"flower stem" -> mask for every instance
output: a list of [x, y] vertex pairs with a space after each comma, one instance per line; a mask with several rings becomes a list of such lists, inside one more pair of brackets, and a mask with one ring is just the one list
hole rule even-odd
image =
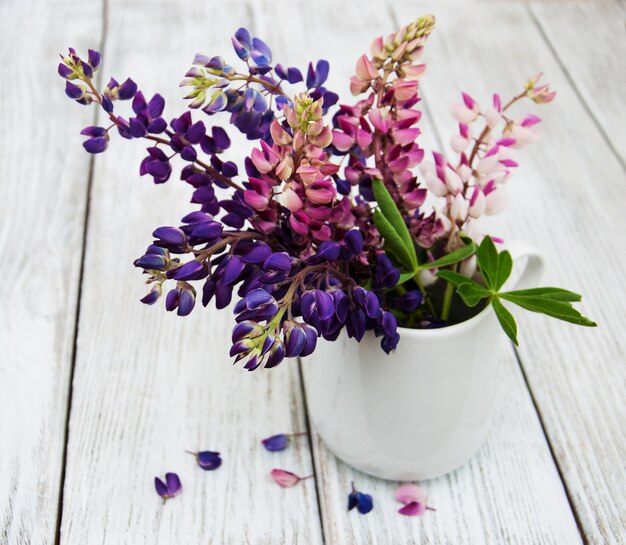
[[451, 283], [447, 283], [446, 288], [444, 293], [444, 297], [442, 306], [441, 319], [446, 322], [450, 313], [454, 289], [453, 285]]

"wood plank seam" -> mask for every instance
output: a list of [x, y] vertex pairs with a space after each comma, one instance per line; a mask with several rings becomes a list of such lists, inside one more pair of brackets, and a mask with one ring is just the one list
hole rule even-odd
[[607, 146], [620, 164], [623, 170], [626, 170], [626, 164], [609, 136], [589, 105], [576, 82], [567, 68], [550, 39], [548, 34], [545, 30], [532, 8], [530, 3], [526, 1], [525, 6], [527, 13], [543, 39], [548, 49], [552, 54], [583, 108], [590, 118], [598, 130]]
[[582, 524], [579, 513], [573, 501], [572, 496], [555, 452], [552, 440], [545, 425], [544, 418], [522, 362], [521, 356], [516, 348], [511, 344], [522, 376], [538, 419], [542, 431], [546, 440], [551, 457], [556, 468], [560, 479], [562, 483], [565, 494], [580, 534], [583, 545], [590, 545]]
[[[91, 206], [91, 198], [96, 156], [92, 155], [89, 162], [85, 209], [83, 220], [83, 231], [78, 282], [78, 288], [75, 312], [75, 316], [69, 376], [68, 392], [65, 416], [65, 425], [63, 439], [63, 448], [61, 460], [61, 467], [55, 538], [54, 545], [61, 545], [61, 532], [65, 486], [68, 447], [70, 427], [70, 417], [72, 406], [74, 373], [76, 365], [77, 346], [84, 275], [89, 221]], [[108, 24], [108, 0], [102, 0], [101, 20], [102, 20], [99, 51], [103, 52], [106, 42], [106, 36]], [[103, 71], [97, 74], [96, 85], [99, 89], [103, 82]], [[95, 108], [93, 116], [93, 124], [97, 124], [101, 109]]]
[[304, 411], [304, 415], [308, 444], [313, 474], [313, 479], [315, 483], [315, 488], [317, 503], [319, 520], [323, 545], [326, 545], [326, 538], [321, 501], [320, 485], [324, 484], [319, 482], [319, 475], [315, 461], [315, 457], [313, 443], [313, 436], [311, 424], [308, 412], [308, 404], [302, 368], [302, 361], [299, 356], [297, 359], [299, 385], [301, 390], [302, 400]]

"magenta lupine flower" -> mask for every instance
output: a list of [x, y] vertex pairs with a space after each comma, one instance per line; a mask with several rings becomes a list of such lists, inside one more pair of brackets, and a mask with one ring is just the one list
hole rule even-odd
[[154, 481], [156, 493], [163, 499], [163, 503], [165, 504], [167, 500], [177, 496], [182, 490], [182, 485], [179, 476], [175, 473], [165, 473], [165, 482], [158, 477], [155, 477]]

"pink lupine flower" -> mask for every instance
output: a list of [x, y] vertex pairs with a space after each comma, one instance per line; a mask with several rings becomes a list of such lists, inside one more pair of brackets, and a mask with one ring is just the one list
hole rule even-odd
[[391, 127], [391, 116], [388, 110], [384, 109], [375, 108], [370, 110], [368, 117], [375, 129], [384, 134], [388, 132]]
[[478, 103], [471, 97], [467, 94], [462, 92], [463, 104], [454, 104], [451, 113], [459, 122], [466, 123], [470, 123], [478, 117], [480, 110]]
[[505, 209], [507, 204], [505, 196], [503, 190], [501, 186], [495, 187], [491, 190], [487, 192], [487, 185], [484, 190], [486, 200], [485, 207], [485, 213], [488, 215], [493, 215], [498, 213]]
[[468, 124], [464, 123], [459, 123], [459, 134], [453, 135], [451, 142], [451, 147], [456, 153], [460, 153], [464, 151], [468, 146], [470, 142], [469, 135], [469, 128]]
[[335, 147], [340, 151], [344, 152], [349, 150], [355, 144], [355, 139], [349, 135], [344, 132], [333, 130], [333, 138], [332, 142]]
[[292, 212], [297, 212], [303, 208], [303, 202], [294, 190], [288, 187], [282, 191], [281, 200], [281, 204], [287, 208]]
[[466, 220], [468, 215], [469, 204], [465, 198], [464, 198], [460, 192], [451, 200], [450, 207], [450, 218], [455, 221], [459, 221], [461, 222]]
[[309, 479], [313, 477], [313, 474], [305, 477], [301, 477], [291, 472], [285, 470], [279, 469], [273, 469], [271, 472], [271, 476], [274, 481], [280, 486], [284, 488], [292, 487], [296, 485], [301, 481]]
[[377, 69], [373, 65], [366, 55], [364, 53], [358, 60], [356, 64], [356, 76], [359, 80], [364, 81], [369, 81], [378, 77], [379, 74]]
[[523, 127], [528, 127], [532, 126], [541, 122], [541, 118], [535, 115], [531, 114], [528, 114], [519, 124]]
[[401, 79], [397, 79], [393, 82], [392, 86], [396, 100], [400, 101], [404, 101], [409, 99], [413, 97], [417, 94], [418, 85], [416, 81], [405, 80]]
[[468, 213], [470, 217], [477, 218], [481, 216], [485, 212], [486, 206], [486, 198], [481, 188], [478, 185], [474, 187], [472, 195], [470, 199]]
[[403, 515], [408, 516], [420, 516], [424, 514], [426, 510], [430, 510], [434, 511], [436, 509], [427, 506], [425, 494], [421, 488], [412, 484], [404, 484], [399, 487], [395, 495], [396, 500], [405, 504], [398, 512]]
[[265, 142], [266, 141], [261, 140], [261, 144], [262, 150], [255, 148], [252, 150], [251, 157], [252, 162], [259, 172], [264, 173], [268, 173], [277, 165], [280, 160], [280, 155]]
[[527, 145], [535, 143], [539, 138], [539, 134], [534, 131], [528, 126], [523, 126], [518, 123], [513, 123], [506, 131], [508, 135], [515, 140], [514, 148], [520, 148]]
[[329, 180], [318, 180], [305, 189], [305, 194], [310, 201], [316, 204], [326, 204], [331, 202], [336, 197], [336, 190], [334, 184]]
[[352, 95], [357, 96], [362, 93], [366, 91], [370, 86], [370, 82], [361, 80], [355, 76], [350, 77], [350, 90]]

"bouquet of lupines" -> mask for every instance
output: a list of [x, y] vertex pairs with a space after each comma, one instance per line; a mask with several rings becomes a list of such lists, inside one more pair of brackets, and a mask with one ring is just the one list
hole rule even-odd
[[[540, 105], [552, 101], [556, 93], [539, 83], [540, 74], [529, 79], [519, 94], [505, 102], [496, 93], [486, 108], [465, 93], [451, 112], [460, 124], [451, 142], [454, 159], [435, 152], [430, 162], [419, 145], [418, 81], [426, 66], [420, 62], [425, 42], [434, 28], [434, 16], [424, 16], [388, 37], [374, 39], [370, 54], [359, 57], [349, 88], [357, 100], [353, 104], [337, 106], [338, 95], [324, 87], [330, 66], [324, 59], [310, 64], [305, 76], [298, 68], [274, 64], [269, 46], [242, 27], [231, 40], [244, 71], [227, 64], [223, 58], [197, 54], [181, 85], [188, 89], [189, 111], [166, 122], [163, 99], [158, 93], [148, 99], [130, 78], [120, 83], [114, 78], [100, 91], [93, 76], [101, 65], [101, 55], [92, 49], [83, 61], [72, 48], [57, 69], [66, 82], [66, 95], [83, 105], [95, 103], [108, 115], [107, 127], [87, 126], [83, 145], [89, 153], [103, 153], [113, 132], [128, 140], [142, 139], [150, 145], [138, 171], [158, 184], [169, 181], [175, 163], [181, 167], [180, 178], [190, 185], [196, 210], [183, 217], [179, 226], [158, 227], [153, 233], [154, 241], [134, 264], [145, 271], [151, 290], [141, 301], [152, 306], [164, 295], [166, 309], [186, 317], [193, 309], [197, 300], [224, 310], [235, 298], [231, 356], [245, 361], [245, 369], [276, 366], [286, 357], [306, 356], [314, 350], [319, 337], [334, 341], [343, 330], [358, 342], [369, 329], [381, 338], [381, 348], [389, 354], [401, 340], [397, 327], [438, 328], [466, 319], [491, 303], [506, 333], [516, 342], [516, 324], [501, 300], [581, 325], [595, 325], [571, 307], [581, 296], [556, 287], [500, 292], [513, 267], [510, 253], [496, 249], [501, 240], [483, 235], [476, 226], [481, 215], [498, 213], [505, 205], [503, 188], [516, 164], [516, 150], [538, 139], [534, 126], [541, 120], [533, 114], [513, 117], [509, 108], [525, 99]], [[247, 158], [229, 156], [230, 138], [224, 127], [209, 122], [224, 120], [255, 142]], [[117, 113], [118, 101], [132, 101], [130, 118]], [[435, 197], [435, 207], [424, 209], [428, 192]], [[220, 198], [215, 188], [231, 189], [230, 198]]]

